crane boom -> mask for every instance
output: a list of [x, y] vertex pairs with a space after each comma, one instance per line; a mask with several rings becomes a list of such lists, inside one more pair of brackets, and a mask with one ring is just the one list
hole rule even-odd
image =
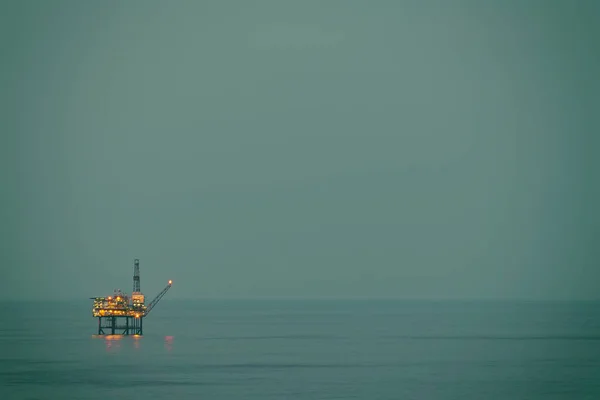
[[147, 316], [150, 312], [156, 305], [171, 287], [172, 285], [172, 281], [169, 281], [168, 285], [149, 303], [145, 311], [145, 316]]

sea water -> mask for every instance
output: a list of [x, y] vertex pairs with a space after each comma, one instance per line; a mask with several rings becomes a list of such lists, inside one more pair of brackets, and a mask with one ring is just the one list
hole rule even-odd
[[144, 337], [97, 336], [97, 321], [91, 315], [91, 301], [0, 303], [0, 399], [97, 399], [116, 398], [139, 399], [415, 399], [506, 400], [529, 399], [600, 399], [600, 307], [599, 303], [363, 300], [173, 300], [166, 297], [144, 321]]

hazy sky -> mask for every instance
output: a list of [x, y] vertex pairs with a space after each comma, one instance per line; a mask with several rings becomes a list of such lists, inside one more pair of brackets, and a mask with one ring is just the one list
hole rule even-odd
[[1, 1], [0, 6], [0, 161], [1, 165], [0, 298], [79, 298], [107, 294], [117, 287], [130, 292], [133, 258], [141, 258], [142, 290], [151, 297], [173, 278], [172, 298], [282, 296], [587, 299], [600, 297], [600, 188], [598, 152], [600, 1], [400, 1], [258, 1], [90, 1]]

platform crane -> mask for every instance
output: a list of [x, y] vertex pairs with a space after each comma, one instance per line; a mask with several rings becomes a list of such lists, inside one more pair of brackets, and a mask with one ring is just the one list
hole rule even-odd
[[151, 311], [157, 304], [171, 287], [172, 286], [172, 282], [173, 281], [169, 280], [167, 286], [149, 303], [145, 311], [144, 316], [147, 316]]

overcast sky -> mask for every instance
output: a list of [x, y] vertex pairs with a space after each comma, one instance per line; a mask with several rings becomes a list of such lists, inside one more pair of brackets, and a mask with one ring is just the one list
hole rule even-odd
[[133, 258], [141, 258], [141, 289], [151, 297], [173, 278], [172, 298], [217, 297], [332, 297], [599, 299], [600, 295], [600, 187], [598, 152], [600, 3], [596, 1], [349, 1], [222, 1], [52, 1], [3, 1], [0, 6], [0, 99], [1, 155], [0, 298], [83, 298], [106, 294], [118, 287], [130, 293]]

